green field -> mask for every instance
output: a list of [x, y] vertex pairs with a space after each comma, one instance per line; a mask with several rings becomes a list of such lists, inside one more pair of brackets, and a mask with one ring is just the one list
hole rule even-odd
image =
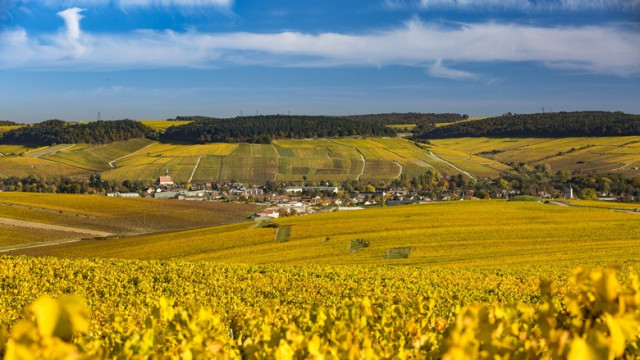
[[[33, 249], [18, 253], [67, 257], [97, 257], [135, 259], [167, 259], [224, 263], [262, 264], [267, 263], [298, 264], [398, 264], [433, 267], [478, 268], [505, 267], [521, 268], [530, 267], [545, 269], [552, 262], [554, 267], [569, 269], [579, 265], [594, 266], [610, 266], [624, 264], [640, 265], [640, 214], [585, 207], [565, 207], [548, 204], [525, 202], [511, 202], [492, 200], [436, 203], [323, 214], [277, 219], [278, 225], [291, 227], [288, 242], [275, 242], [276, 228], [255, 228], [245, 223], [156, 235], [141, 236], [111, 241], [83, 242], [64, 246]], [[385, 260], [384, 256], [390, 248], [412, 247], [413, 251], [408, 259]], [[359, 237], [370, 242], [370, 247], [356, 253], [349, 253], [350, 242]]]
[[34, 149], [15, 145], [0, 145], [0, 176], [55, 176], [88, 177], [92, 172], [101, 171], [104, 179], [120, 182], [127, 180], [153, 181], [168, 169], [175, 182], [187, 182], [236, 181], [259, 184], [269, 180], [301, 182], [305, 176], [309, 181], [325, 180], [339, 182], [347, 180], [358, 180], [375, 183], [388, 182], [404, 174], [409, 179], [421, 175], [431, 167], [446, 175], [467, 173], [476, 178], [494, 177], [508, 169], [508, 162], [525, 162], [533, 165], [548, 164], [555, 170], [612, 171], [634, 176], [640, 173], [640, 136], [630, 137], [612, 137], [553, 139], [521, 138], [511, 139], [471, 138], [432, 140], [431, 145], [417, 144], [405, 139], [394, 138], [289, 140], [277, 140], [270, 144], [240, 144], [218, 143], [196, 145], [160, 143], [145, 139], [129, 140], [106, 145], [66, 144]]

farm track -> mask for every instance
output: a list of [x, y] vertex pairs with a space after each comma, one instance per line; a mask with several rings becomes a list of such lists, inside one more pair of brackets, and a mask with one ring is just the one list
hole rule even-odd
[[68, 240], [51, 241], [43, 243], [30, 243], [26, 244], [3, 247], [0, 248], [0, 253], [8, 252], [18, 250], [28, 249], [47, 246], [61, 245], [65, 244], [78, 242], [82, 240], [79, 239], [72, 239]]
[[394, 163], [399, 166], [399, 171], [395, 179], [399, 179], [401, 176], [404, 169], [403, 165], [398, 162], [399, 161], [393, 160]]
[[357, 177], [357, 179], [359, 182], [362, 175], [363, 175], [365, 170], [366, 164], [366, 159], [363, 153], [357, 148], [356, 149], [356, 150], [360, 155], [362, 159], [363, 164], [362, 169], [360, 173]]
[[73, 233], [87, 237], [94, 237], [99, 236], [101, 237], [115, 235], [108, 232], [100, 231], [64, 226], [41, 223], [29, 221], [13, 219], [11, 218], [0, 217], [0, 225], [4, 225], [8, 226], [26, 228], [45, 230], [58, 231]]
[[153, 142], [135, 151], [120, 157], [109, 162], [108, 164], [111, 169], [115, 169], [116, 167], [114, 164], [115, 162], [127, 157], [131, 156], [153, 145], [157, 143], [155, 142]]
[[199, 165], [202, 158], [202, 156], [201, 155], [198, 159], [197, 163], [196, 163], [192, 172], [189, 178], [188, 182], [190, 183], [192, 180]]
[[435, 159], [444, 163], [450, 166], [461, 173], [465, 174], [466, 175], [475, 180], [477, 178], [470, 173], [466, 171], [459, 168], [453, 164], [441, 158], [436, 155], [431, 151], [429, 151], [430, 156]]

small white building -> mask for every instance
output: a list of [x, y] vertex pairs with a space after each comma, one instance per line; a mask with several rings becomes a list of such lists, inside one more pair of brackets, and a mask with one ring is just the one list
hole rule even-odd
[[258, 217], [277, 218], [279, 218], [279, 211], [276, 209], [270, 208], [268, 208], [261, 211], [256, 214]]
[[565, 188], [564, 194], [564, 198], [567, 199], [573, 199], [574, 197], [573, 188], [569, 186], [568, 188]]
[[132, 198], [139, 197], [141, 196], [137, 193], [133, 192], [125, 193], [116, 192], [114, 193], [107, 193], [106, 196], [109, 197], [119, 197]]

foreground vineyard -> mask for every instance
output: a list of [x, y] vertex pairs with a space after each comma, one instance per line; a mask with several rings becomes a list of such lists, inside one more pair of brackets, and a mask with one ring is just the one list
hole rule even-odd
[[[328, 264], [343, 265], [398, 264], [418, 266], [461, 267], [527, 267], [546, 268], [550, 266], [567, 269], [584, 266], [640, 265], [640, 214], [587, 207], [568, 207], [532, 202], [491, 200], [487, 201], [454, 201], [429, 204], [373, 208], [360, 211], [337, 212], [281, 218], [274, 221], [281, 226], [290, 228], [290, 235], [287, 242], [276, 241], [276, 229], [256, 227], [254, 223], [242, 223], [175, 232], [131, 237], [112, 241], [85, 241], [69, 244], [14, 251], [13, 255], [45, 255], [61, 257], [185, 260], [203, 262], [257, 264], [271, 263], [290, 264]], [[386, 259], [385, 254], [393, 248], [411, 248], [412, 252], [407, 259]], [[368, 241], [370, 246], [351, 252], [351, 242], [358, 238]]]
[[[620, 285], [613, 272], [587, 272], [579, 270], [567, 282], [565, 273], [523, 271], [512, 268], [504, 271], [486, 270], [446, 270], [373, 267], [292, 267], [194, 264], [189, 263], [100, 260], [64, 260], [49, 258], [0, 257], [0, 304], [0, 327], [11, 328], [10, 332], [0, 330], [0, 352], [9, 360], [26, 356], [38, 358], [84, 355], [88, 357], [122, 357], [165, 355], [183, 357], [308, 358], [489, 358], [508, 355], [517, 358], [608, 358], [638, 355], [640, 323], [640, 296], [638, 279], [624, 267], [619, 274], [624, 285]], [[557, 282], [538, 284], [541, 277], [556, 277]], [[64, 296], [77, 293], [81, 298]]]

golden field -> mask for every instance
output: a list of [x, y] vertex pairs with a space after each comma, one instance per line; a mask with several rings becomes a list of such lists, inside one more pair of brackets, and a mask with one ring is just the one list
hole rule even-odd
[[[82, 356], [93, 358], [174, 357], [275, 358], [400, 358], [467, 359], [504, 357], [578, 359], [635, 357], [640, 343], [640, 285], [636, 274], [640, 267], [640, 213], [613, 211], [627, 206], [623, 204], [578, 201], [567, 207], [544, 203], [488, 200], [484, 201], [461, 201], [338, 212], [276, 219], [279, 228], [263, 228], [250, 222], [105, 240], [92, 240], [13, 251], [7, 254], [27, 254], [33, 257], [0, 255], [0, 309], [0, 356], [15, 360], [22, 354], [35, 354], [39, 358]], [[65, 195], [0, 193], [3, 215], [35, 220], [36, 215], [54, 221], [78, 216], [108, 222], [108, 214], [122, 213], [129, 217], [158, 223], [175, 217], [182, 222], [202, 215], [204, 208], [195, 213], [179, 211], [180, 202]], [[385, 259], [389, 249], [412, 248], [408, 258]], [[286, 242], [276, 236], [277, 230], [290, 228]], [[352, 241], [362, 239], [368, 246], [353, 250]], [[589, 271], [581, 268], [615, 268], [619, 271]]]
[[[571, 269], [577, 266], [616, 266], [624, 264], [637, 266], [640, 262], [640, 214], [587, 207], [567, 207], [533, 202], [510, 202], [496, 200], [486, 201], [462, 201], [368, 209], [360, 211], [340, 212], [276, 219], [277, 224], [292, 227], [288, 242], [275, 242], [276, 228], [255, 228], [251, 222], [155, 235], [145, 235], [110, 241], [88, 241], [65, 245], [19, 251], [13, 254], [48, 255], [63, 257], [184, 260], [204, 262], [247, 264], [330, 264], [334, 265], [373, 264], [393, 264], [425, 267], [480, 268], [554, 268]], [[408, 259], [385, 259], [384, 255], [390, 249], [399, 247], [414, 249]], [[360, 237], [370, 242], [370, 246], [357, 252], [350, 252], [350, 242]]]
[[[111, 233], [118, 235], [126, 235], [219, 225], [245, 220], [255, 209], [254, 205], [206, 202], [188, 202], [135, 198], [110, 198], [98, 195], [80, 195], [0, 192], [0, 218], [5, 218], [37, 223], [64, 226], [71, 228], [92, 230]], [[67, 238], [78, 238], [77, 234], [69, 234], [62, 231], [51, 231], [51, 237], [41, 230], [33, 228], [16, 228], [0, 224], [0, 246], [28, 243], [32, 240], [45, 241]]]

